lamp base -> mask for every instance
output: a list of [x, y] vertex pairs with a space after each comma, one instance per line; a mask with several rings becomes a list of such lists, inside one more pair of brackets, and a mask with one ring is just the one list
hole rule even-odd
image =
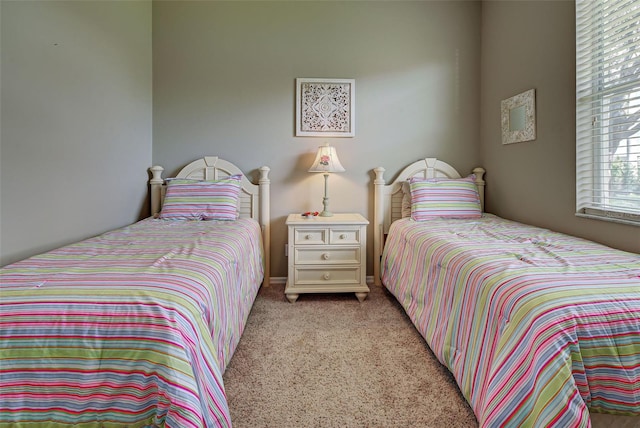
[[333, 213], [328, 210], [329, 201], [329, 197], [327, 195], [327, 182], [328, 174], [325, 174], [325, 194], [323, 198], [323, 209], [319, 216], [326, 217], [334, 216], [333, 215]]

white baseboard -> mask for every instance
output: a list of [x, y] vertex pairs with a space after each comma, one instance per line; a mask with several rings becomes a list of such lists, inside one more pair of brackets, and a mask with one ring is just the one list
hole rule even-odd
[[270, 284], [278, 285], [282, 285], [286, 284], [287, 277], [270, 277]]

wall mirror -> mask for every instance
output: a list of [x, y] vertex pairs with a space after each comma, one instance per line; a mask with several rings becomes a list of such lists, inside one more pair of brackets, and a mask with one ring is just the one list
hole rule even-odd
[[536, 136], [535, 109], [535, 89], [531, 89], [520, 94], [516, 95], [501, 102], [502, 141], [502, 144], [509, 144], [528, 141], [535, 140]]

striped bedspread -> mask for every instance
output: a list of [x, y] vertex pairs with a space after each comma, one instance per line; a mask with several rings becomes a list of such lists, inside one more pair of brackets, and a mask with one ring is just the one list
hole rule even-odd
[[231, 425], [222, 378], [222, 374], [236, 347], [263, 276], [261, 231], [257, 222], [247, 219], [232, 221], [171, 221], [147, 219], [133, 225], [7, 266], [0, 270], [0, 427], [49, 427], [74, 424], [79, 427], [210, 427]]
[[421, 222], [404, 219], [392, 224], [384, 251], [381, 269], [383, 283], [396, 297], [440, 361], [449, 368], [474, 411], [481, 427], [590, 427], [589, 412], [640, 416], [640, 256], [615, 250], [584, 240], [486, 215], [478, 220], [436, 220]]

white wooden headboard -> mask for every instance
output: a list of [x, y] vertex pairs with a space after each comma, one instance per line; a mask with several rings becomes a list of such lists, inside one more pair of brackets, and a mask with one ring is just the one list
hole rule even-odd
[[[259, 168], [260, 174], [258, 185], [253, 184], [237, 166], [230, 162], [214, 156], [207, 156], [187, 164], [176, 176], [176, 178], [187, 178], [203, 180], [215, 180], [224, 178], [234, 175], [241, 175], [241, 188], [239, 202], [240, 218], [253, 218], [261, 224], [264, 250], [264, 268], [265, 276], [263, 285], [268, 285], [270, 276], [270, 180], [268, 176], [270, 168], [265, 166]], [[165, 179], [162, 178], [163, 166], [154, 166], [150, 168], [152, 175], [150, 182], [150, 201], [151, 215], [154, 216], [160, 212], [166, 189]]]
[[[389, 230], [391, 224], [402, 217], [402, 183], [412, 177], [433, 178], [441, 177], [446, 178], [461, 178], [460, 174], [450, 165], [435, 158], [424, 158], [405, 167], [391, 184], [387, 185], [383, 177], [385, 171], [383, 167], [375, 168], [374, 193], [374, 281], [375, 285], [381, 285], [380, 276], [380, 267], [381, 257], [384, 246], [385, 237]], [[478, 167], [472, 170], [476, 177], [476, 181], [482, 209], [484, 210], [484, 187], [485, 183], [483, 179], [485, 172], [484, 168]]]

